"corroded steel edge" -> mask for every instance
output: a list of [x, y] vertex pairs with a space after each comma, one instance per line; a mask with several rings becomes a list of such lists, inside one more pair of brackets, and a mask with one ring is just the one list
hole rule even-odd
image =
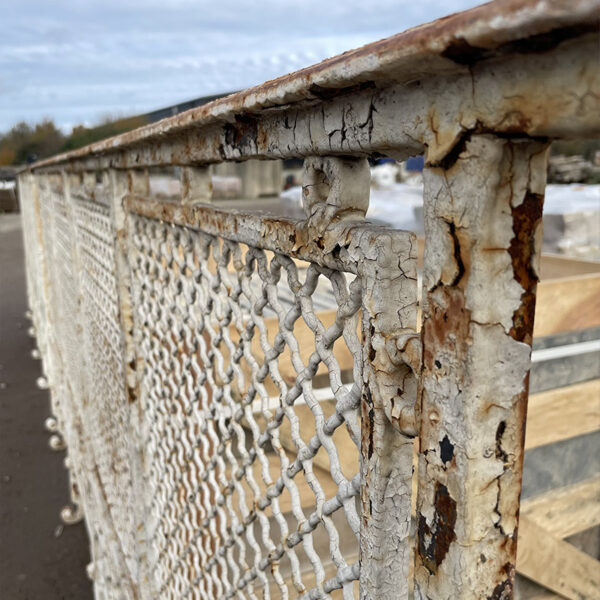
[[[127, 211], [149, 218], [201, 230], [205, 233], [281, 254], [336, 270], [357, 274], [362, 268], [355, 255], [358, 245], [365, 246], [365, 238], [369, 237], [373, 244], [382, 237], [390, 233], [388, 229], [362, 221], [338, 221], [317, 236], [309, 220], [292, 219], [258, 212], [246, 212], [230, 209], [221, 209], [208, 205], [187, 205], [156, 201], [146, 197], [130, 196], [123, 201]], [[394, 231], [393, 235], [404, 239], [407, 246], [416, 248], [416, 237], [412, 232]]]

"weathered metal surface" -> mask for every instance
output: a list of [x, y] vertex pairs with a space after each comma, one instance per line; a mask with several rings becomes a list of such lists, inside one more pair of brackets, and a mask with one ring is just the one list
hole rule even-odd
[[[102, 303], [111, 266], [105, 272], [93, 266], [107, 259], [105, 253], [99, 251], [102, 228], [93, 215], [86, 223], [77, 212], [76, 194], [86, 196], [95, 186], [95, 179], [56, 175], [30, 179], [26, 175], [20, 182], [22, 191], [26, 256], [30, 278], [28, 286], [34, 322], [51, 397], [52, 412], [57, 417], [57, 429], [68, 444], [67, 464], [72, 477], [73, 501], [85, 512], [98, 589], [109, 597], [134, 598], [131, 570], [135, 565], [129, 540], [133, 530], [128, 525], [127, 473], [128, 465], [121, 451], [128, 441], [126, 436], [117, 434], [119, 415], [118, 397], [107, 388], [118, 377], [109, 366], [113, 357], [105, 346], [95, 353], [103, 341], [103, 335], [89, 335], [94, 322], [87, 310], [93, 311], [94, 303], [101, 308], [94, 316], [106, 326], [110, 313]], [[88, 244], [98, 244], [84, 259], [81, 226], [85, 224], [95, 230]], [[95, 277], [99, 294], [84, 293], [85, 277]], [[83, 272], [86, 261], [90, 270]], [[105, 327], [107, 336], [111, 327]]]
[[212, 182], [209, 167], [182, 167], [180, 171], [181, 195], [181, 201], [185, 204], [190, 204], [206, 202], [210, 202], [212, 195]]
[[[408, 598], [411, 554], [416, 551], [415, 595], [422, 599], [512, 598], [525, 417], [546, 153], [550, 138], [600, 135], [600, 77], [596, 55], [600, 0], [498, 1], [376, 43], [299, 72], [130, 133], [33, 165], [19, 177], [27, 255], [28, 296], [56, 421], [57, 440], [67, 442], [74, 500], [84, 512], [90, 535], [96, 592], [103, 598], [330, 597], [333, 592], [370, 599]], [[210, 162], [304, 156], [303, 220], [221, 209], [211, 204]], [[418, 335], [415, 235], [367, 224], [370, 153], [402, 157], [425, 151], [425, 262], [422, 330]], [[146, 165], [180, 165], [181, 202], [164, 203], [150, 197]], [[411, 549], [412, 446], [420, 435], [416, 548]]]
[[477, 135], [468, 139], [452, 164], [428, 168], [425, 174], [425, 233], [423, 353], [416, 576], [416, 597], [434, 600], [450, 598], [511, 598], [515, 570], [518, 512], [522, 470], [524, 434], [542, 216], [548, 145], [525, 138], [508, 140], [488, 135]]
[[400, 232], [383, 232], [378, 236], [366, 235], [363, 239], [364, 256], [360, 258], [363, 286], [363, 319], [364, 385], [361, 404], [362, 432], [361, 461], [361, 498], [362, 502], [361, 525], [361, 598], [368, 600], [390, 598], [407, 599], [409, 591], [409, 569], [412, 556], [410, 539], [413, 456], [413, 437], [416, 433], [415, 401], [417, 394], [417, 380], [413, 371], [415, 356], [420, 358], [419, 343], [416, 333], [417, 311], [416, 238], [408, 239]]
[[262, 249], [280, 253], [303, 261], [312, 262], [321, 266], [352, 273], [358, 273], [359, 267], [354, 257], [357, 250], [356, 229], [369, 229], [374, 237], [386, 229], [382, 227], [359, 221], [355, 218], [347, 221], [339, 220], [315, 237], [310, 236], [316, 230], [310, 220], [293, 219], [254, 212], [245, 212], [232, 209], [222, 209], [208, 205], [183, 205], [174, 203], [154, 201], [150, 198], [130, 196], [125, 201], [130, 211], [149, 218], [200, 229], [208, 234], [247, 244]]

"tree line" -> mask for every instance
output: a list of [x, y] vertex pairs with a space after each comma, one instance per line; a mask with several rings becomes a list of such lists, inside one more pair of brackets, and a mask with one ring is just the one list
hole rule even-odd
[[23, 121], [18, 123], [7, 132], [0, 135], [0, 166], [19, 165], [30, 163], [57, 154], [85, 146], [94, 142], [126, 132], [146, 124], [147, 120], [145, 115], [118, 119], [105, 118], [99, 125], [92, 127], [81, 125], [75, 126], [69, 134], [63, 133], [51, 119], [45, 119], [38, 123], [31, 125]]

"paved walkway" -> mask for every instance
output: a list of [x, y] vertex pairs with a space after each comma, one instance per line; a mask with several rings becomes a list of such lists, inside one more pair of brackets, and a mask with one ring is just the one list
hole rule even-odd
[[63, 465], [64, 453], [51, 451], [48, 446], [49, 435], [44, 428], [44, 420], [50, 415], [48, 392], [37, 389], [35, 382], [40, 373], [40, 363], [30, 356], [35, 341], [26, 334], [30, 323], [25, 317], [26, 304], [22, 241], [19, 215], [0, 215], [0, 600], [87, 600], [92, 598], [91, 584], [85, 573], [85, 567], [89, 561], [87, 534], [83, 523], [63, 527], [59, 518], [60, 509], [69, 501], [67, 475]]

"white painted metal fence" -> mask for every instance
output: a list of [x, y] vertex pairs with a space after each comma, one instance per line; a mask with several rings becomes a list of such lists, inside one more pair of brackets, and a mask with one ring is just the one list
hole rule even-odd
[[[19, 177], [26, 251], [29, 301], [60, 434], [67, 444], [73, 496], [86, 518], [93, 560], [91, 568], [97, 598], [408, 598], [493, 598], [512, 598], [528, 380], [547, 149], [551, 139], [600, 133], [600, 84], [596, 58], [598, 1], [520, 1], [496, 2], [377, 43], [275, 81], [104, 142], [33, 165]], [[210, 165], [224, 161], [304, 157], [304, 220], [223, 208], [211, 202]], [[421, 311], [417, 286], [417, 238], [412, 234], [365, 222], [370, 186], [367, 156], [383, 154], [401, 158], [425, 151], [425, 246]], [[179, 165], [182, 193], [178, 203], [151, 198], [147, 168]], [[413, 476], [414, 449], [419, 467]]]

